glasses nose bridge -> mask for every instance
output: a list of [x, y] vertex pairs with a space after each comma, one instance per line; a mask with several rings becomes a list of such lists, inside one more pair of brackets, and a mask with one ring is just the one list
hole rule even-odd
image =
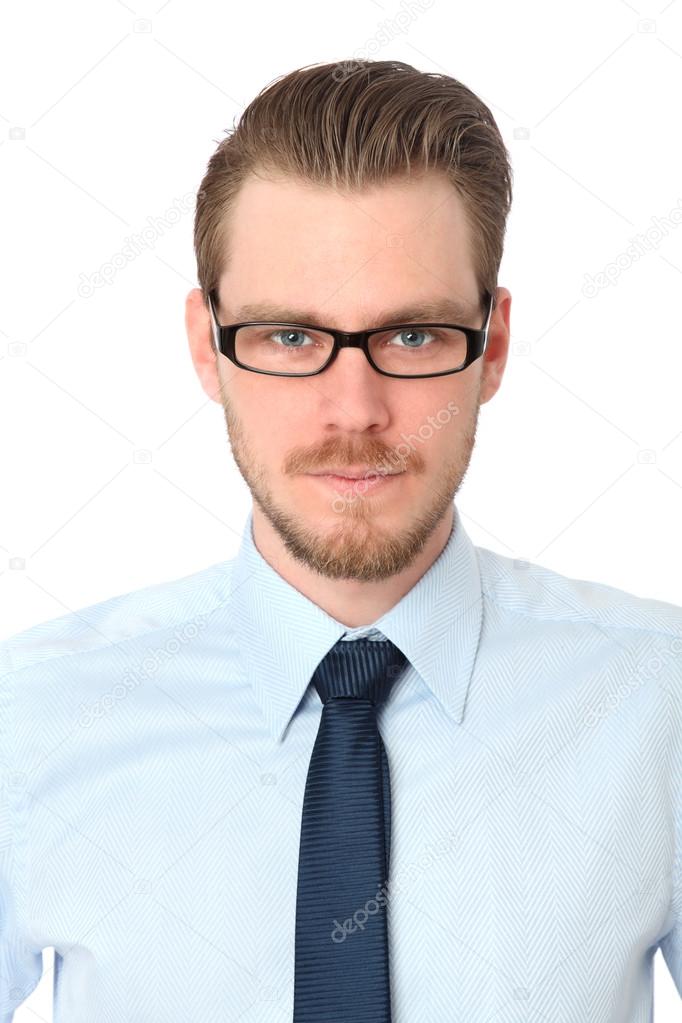
[[372, 365], [372, 361], [369, 352], [369, 345], [368, 340], [370, 332], [366, 330], [352, 331], [336, 330], [333, 331], [335, 346], [332, 361], [334, 361], [343, 348], [358, 349], [364, 351], [365, 359], [375, 372], [379, 372], [376, 367]]
[[348, 331], [337, 330], [334, 332], [338, 349], [349, 348], [365, 348], [365, 339], [369, 332], [361, 330], [348, 332]]

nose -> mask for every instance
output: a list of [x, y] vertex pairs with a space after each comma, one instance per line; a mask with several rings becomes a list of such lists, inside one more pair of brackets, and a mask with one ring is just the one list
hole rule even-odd
[[343, 348], [338, 354], [334, 362], [317, 377], [308, 378], [309, 383], [314, 385], [319, 396], [322, 420], [326, 420], [328, 426], [334, 426], [347, 431], [362, 431], [372, 428], [383, 428], [390, 419], [389, 386], [402, 383], [380, 374], [371, 366], [363, 350]]

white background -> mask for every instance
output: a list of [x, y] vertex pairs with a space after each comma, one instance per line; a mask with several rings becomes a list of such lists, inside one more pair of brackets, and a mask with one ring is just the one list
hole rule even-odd
[[[0, 588], [2, 636], [119, 593], [192, 572], [235, 554], [251, 498], [230, 456], [221, 408], [206, 398], [193, 372], [184, 327], [184, 296], [196, 283], [192, 238], [193, 198], [213, 149], [253, 96], [274, 78], [305, 64], [357, 57], [400, 60], [461, 79], [489, 104], [510, 150], [515, 175], [513, 204], [500, 283], [512, 291], [512, 343], [503, 388], [481, 411], [477, 444], [457, 505], [474, 543], [580, 577], [682, 605], [682, 353], [680, 321], [682, 274], [682, 176], [680, 110], [682, 79], [682, 0], [577, 0], [561, 6], [537, 0], [416, 3], [368, 0], [325, 6], [305, 0], [229, 5], [189, 0], [84, 2], [6, 4], [0, 27], [0, 199], [2, 298], [0, 305], [0, 407], [1, 413]], [[42, 983], [15, 1017], [21, 1023], [51, 1019], [52, 952], [47, 950]], [[680, 1001], [659, 952], [656, 958], [656, 1022], [680, 1020]], [[149, 246], [88, 296], [82, 286], [146, 230]], [[586, 281], [610, 267], [611, 283], [586, 290]]]

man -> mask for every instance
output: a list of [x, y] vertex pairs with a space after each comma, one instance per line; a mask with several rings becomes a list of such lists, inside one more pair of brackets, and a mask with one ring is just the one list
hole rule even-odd
[[185, 578], [125, 594], [29, 630], [4, 643], [2, 858], [2, 1011], [8, 1015], [38, 982], [42, 947], [56, 949], [55, 1020], [225, 1020], [401, 1023], [540, 1019], [626, 1023], [652, 1018], [653, 956], [659, 947], [682, 996], [682, 608], [505, 558], [471, 543], [453, 502], [471, 458], [479, 409], [499, 389], [508, 353], [511, 295], [497, 280], [512, 181], [505, 148], [489, 109], [460, 82], [389, 60], [301, 68], [263, 90], [213, 156], [199, 191], [195, 228], [199, 286], [187, 296], [186, 323], [193, 363], [205, 392], [223, 408], [233, 455], [254, 500], [237, 555]]

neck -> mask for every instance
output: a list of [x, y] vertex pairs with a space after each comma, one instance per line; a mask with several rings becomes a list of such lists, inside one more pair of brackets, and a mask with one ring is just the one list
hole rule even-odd
[[287, 582], [332, 617], [349, 628], [373, 624], [378, 618], [393, 607], [422, 577], [442, 552], [450, 536], [454, 519], [454, 504], [450, 505], [447, 513], [438, 524], [417, 556], [404, 570], [389, 578], [378, 582], [368, 582], [351, 579], [329, 579], [313, 571], [291, 555], [284, 545], [279, 535], [258, 505], [253, 503], [253, 537], [256, 548], [267, 563]]

